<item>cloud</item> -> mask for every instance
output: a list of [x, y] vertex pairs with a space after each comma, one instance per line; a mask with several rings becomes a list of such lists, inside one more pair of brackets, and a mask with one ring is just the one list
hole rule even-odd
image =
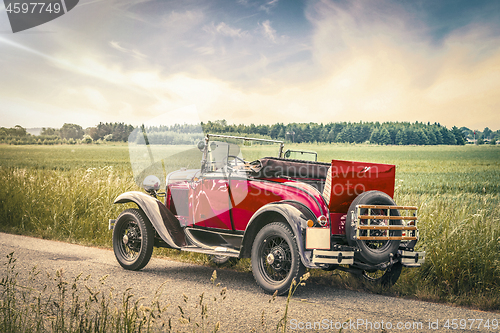
[[271, 9], [277, 6], [279, 0], [270, 0], [260, 6], [259, 5], [259, 10], [260, 10], [264, 11], [269, 14], [271, 11]]
[[203, 30], [210, 33], [215, 34], [219, 34], [223, 36], [233, 37], [237, 37], [240, 38], [242, 37], [247, 33], [242, 31], [241, 29], [237, 29], [230, 26], [223, 22], [221, 22], [217, 25], [216, 26], [213, 22], [209, 25], [203, 26]]
[[163, 26], [173, 30], [168, 30], [170, 36], [173, 35], [177, 35], [189, 31], [195, 27], [199, 26], [203, 21], [204, 23], [205, 16], [201, 10], [197, 9], [193, 10], [177, 11], [174, 10], [164, 16], [163, 22]]
[[199, 47], [195, 49], [197, 52], [203, 55], [214, 55], [215, 53], [215, 49], [212, 47], [208, 46], [206, 47]]
[[276, 43], [276, 30], [273, 29], [269, 20], [267, 20], [261, 23], [260, 25], [262, 29], [263, 30], [261, 30], [264, 37], [265, 37], [274, 43]]
[[135, 49], [129, 49], [122, 46], [121, 46], [119, 42], [114, 41], [110, 41], [109, 43], [111, 47], [121, 52], [129, 54], [133, 56], [134, 58], [139, 59], [144, 59], [148, 57], [146, 55]]

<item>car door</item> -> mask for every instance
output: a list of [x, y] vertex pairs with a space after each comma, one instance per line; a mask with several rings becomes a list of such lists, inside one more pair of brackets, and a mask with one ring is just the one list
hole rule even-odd
[[193, 218], [195, 225], [210, 228], [232, 230], [232, 226], [230, 214], [230, 203], [228, 189], [228, 180], [222, 172], [211, 172], [203, 175], [203, 176], [200, 182], [194, 190]]

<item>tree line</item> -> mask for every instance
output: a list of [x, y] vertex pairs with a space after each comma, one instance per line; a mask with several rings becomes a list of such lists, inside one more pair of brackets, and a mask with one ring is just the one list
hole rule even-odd
[[311, 143], [316, 142], [321, 143], [363, 143], [367, 142], [377, 144], [390, 145], [463, 145], [476, 139], [476, 143], [495, 142], [500, 139], [500, 130], [493, 132], [487, 127], [482, 131], [474, 131], [464, 127], [459, 128], [454, 125], [450, 130], [438, 123], [408, 122], [362, 122], [356, 123], [342, 122], [322, 124], [312, 123], [291, 123], [286, 125], [282, 123], [271, 125], [230, 125], [224, 120], [213, 121], [201, 124], [205, 133], [217, 133], [253, 135], [257, 134], [275, 139], [299, 143], [306, 142]]
[[18, 125], [13, 128], [0, 127], [0, 143], [19, 144], [43, 144], [47, 145], [58, 144], [85, 144], [107, 142], [126, 142], [130, 134], [134, 129], [134, 126], [121, 123], [104, 123], [100, 122], [97, 126], [84, 129], [78, 124], [65, 123], [60, 129], [52, 128], [42, 128], [39, 135], [30, 135], [25, 129]]
[[[500, 139], [500, 130], [492, 131], [487, 127], [482, 131], [474, 130], [464, 127], [459, 128], [454, 125], [450, 130], [438, 123], [408, 122], [342, 122], [322, 124], [310, 123], [298, 123], [263, 125], [228, 124], [226, 120], [204, 122], [199, 125], [181, 124], [143, 128], [148, 133], [151, 143], [158, 144], [187, 144], [199, 137], [194, 133], [210, 133], [267, 138], [297, 143], [370, 143], [384, 145], [462, 145], [473, 142], [477, 144], [489, 143], [494, 144]], [[18, 125], [12, 128], [0, 127], [0, 143], [19, 144], [64, 144], [116, 142], [126, 142], [136, 127], [122, 123], [101, 123], [95, 126], [84, 129], [79, 125], [66, 123], [59, 129], [51, 128], [42, 128], [40, 135], [31, 135], [22, 127]], [[141, 131], [135, 131], [136, 135], [131, 137], [132, 141], [139, 143], [143, 142]]]

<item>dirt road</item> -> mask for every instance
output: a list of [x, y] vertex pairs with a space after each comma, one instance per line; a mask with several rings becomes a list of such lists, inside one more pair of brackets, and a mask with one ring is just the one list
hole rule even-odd
[[[344, 326], [343, 332], [388, 332], [392, 331], [407, 332], [442, 332], [457, 331], [468, 332], [483, 331], [500, 332], [498, 325], [500, 314], [466, 309], [431, 303], [389, 297], [354, 291], [330, 289], [322, 286], [309, 283], [305, 286], [299, 288], [290, 305], [287, 327], [289, 332], [299, 331], [320, 332], [338, 332], [340, 327]], [[95, 284], [101, 276], [108, 275], [104, 287], [113, 287], [118, 295], [131, 286], [133, 295], [144, 297], [145, 304], [163, 283], [162, 301], [171, 305], [172, 310], [176, 310], [178, 305], [185, 306], [183, 294], [194, 304], [202, 292], [216, 292], [210, 281], [213, 268], [154, 258], [150, 262], [144, 269], [138, 272], [126, 271], [119, 266], [112, 251], [108, 250], [0, 233], [0, 253], [2, 263], [6, 261], [5, 255], [14, 251], [21, 280], [35, 264], [40, 271], [52, 273], [59, 269], [63, 269], [66, 279], [70, 279], [79, 274], [83, 276], [91, 275]], [[242, 273], [229, 270], [217, 269], [218, 280], [227, 290], [227, 298], [217, 306], [221, 319], [223, 332], [249, 332], [253, 329], [262, 331], [261, 318], [264, 311], [266, 321], [270, 328], [274, 327], [284, 313], [286, 299], [281, 297], [269, 304], [270, 296], [263, 293], [256, 284], [251, 273]], [[484, 327], [488, 321], [490, 328]], [[495, 321], [498, 327], [493, 330]]]

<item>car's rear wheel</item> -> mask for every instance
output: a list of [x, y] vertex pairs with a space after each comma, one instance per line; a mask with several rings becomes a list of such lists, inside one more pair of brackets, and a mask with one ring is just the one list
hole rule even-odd
[[115, 223], [113, 231], [113, 248], [115, 256], [121, 266], [129, 270], [139, 270], [147, 265], [152, 255], [154, 242], [154, 230], [150, 222], [143, 212], [137, 209], [127, 209], [120, 214]]
[[273, 294], [276, 290], [279, 296], [287, 293], [294, 279], [298, 281], [305, 272], [305, 268], [300, 259], [297, 243], [289, 226], [281, 222], [275, 222], [267, 225], [261, 229], [254, 240], [251, 256], [252, 269], [254, 277], [259, 286], [268, 294]]

